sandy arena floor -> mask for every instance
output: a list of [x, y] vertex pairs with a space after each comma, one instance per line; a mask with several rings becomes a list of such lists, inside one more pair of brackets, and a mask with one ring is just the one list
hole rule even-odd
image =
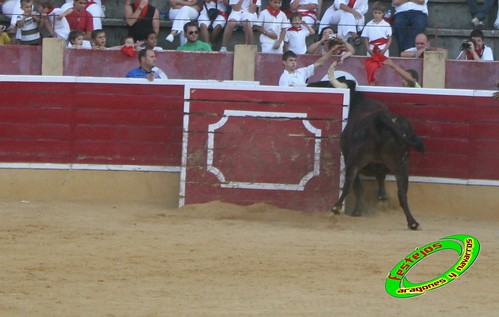
[[[496, 268], [499, 262], [499, 221], [464, 219], [436, 213], [414, 214], [423, 227], [421, 231], [411, 232], [406, 229], [405, 218], [400, 210], [381, 211], [361, 218], [338, 216], [331, 219], [323, 214], [307, 214], [261, 205], [242, 207], [216, 202], [167, 211], [161, 205], [132, 203], [115, 204], [26, 202], [1, 202], [0, 207], [0, 316], [294, 316], [499, 316], [499, 275]], [[394, 265], [415, 248], [449, 234], [470, 233], [481, 242], [482, 250], [476, 263], [456, 281], [418, 297], [400, 300], [389, 296], [384, 289], [385, 278]], [[458, 258], [455, 252], [441, 251], [419, 263], [408, 275], [410, 281], [421, 282], [446, 271]]]

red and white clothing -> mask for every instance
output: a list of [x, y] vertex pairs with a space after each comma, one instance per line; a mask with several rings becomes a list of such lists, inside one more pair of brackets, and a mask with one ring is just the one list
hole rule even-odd
[[[101, 0], [88, 0], [85, 7], [86, 11], [92, 15], [93, 19], [93, 26], [94, 30], [101, 29], [102, 29], [102, 20], [105, 16], [105, 14], [103, 10]], [[65, 11], [68, 9], [73, 7], [74, 1], [72, 0], [66, 0], [66, 3], [60, 8]]]
[[[311, 10], [303, 9], [299, 9], [295, 11], [299, 12], [302, 16], [302, 21], [306, 22], [308, 25], [313, 26], [317, 24], [318, 23], [318, 19], [317, 15], [318, 15], [317, 9]], [[299, 5], [303, 5], [314, 4], [318, 6], [318, 0], [299, 0]]]
[[82, 12], [78, 12], [74, 11], [70, 14], [66, 16], [66, 18], [69, 24], [71, 30], [79, 30], [85, 32], [91, 32], [94, 30], [93, 23], [93, 18], [91, 14], [85, 10], [80, 11]]
[[[170, 8], [169, 13], [169, 19], [173, 21], [172, 25], [172, 29], [178, 32], [182, 34], [184, 25], [190, 21], [193, 21], [197, 19], [200, 13], [193, 7], [188, 5], [185, 5], [178, 9]], [[194, 0], [190, 0], [191, 3]]]
[[[494, 61], [493, 52], [491, 48], [485, 45], [484, 44], [482, 49], [477, 51], [477, 54], [480, 58], [480, 60], [485, 61]], [[458, 60], [462, 58], [463, 54], [466, 56], [463, 60], [474, 60], [473, 55], [468, 53], [466, 50], [462, 50], [464, 51], [461, 51], [457, 58]]]
[[[324, 27], [331, 25], [338, 25], [338, 34], [345, 38], [348, 38], [350, 32], [356, 33], [361, 29], [365, 22], [364, 16], [368, 10], [368, 0], [358, 0], [354, 1], [346, 0], [334, 0], [334, 3], [325, 11], [323, 16], [321, 20], [318, 32], [320, 33]], [[355, 10], [362, 15], [362, 19], [355, 19], [354, 15], [344, 10], [340, 9], [341, 5], [342, 4], [349, 6]]]
[[269, 33], [271, 32], [277, 35], [277, 39], [273, 39], [267, 36], [262, 33], [259, 37], [263, 53], [283, 53], [283, 48], [284, 40], [280, 45], [279, 49], [274, 49], [274, 46], [281, 33], [282, 30], [286, 30], [289, 26], [289, 23], [285, 13], [280, 10], [274, 11], [269, 5], [266, 10], [261, 11], [256, 22], [253, 24], [263, 27], [264, 31]]
[[237, 24], [241, 26], [241, 22], [246, 21], [247, 21], [251, 22], [251, 26], [256, 21], [258, 17], [255, 11], [254, 13], [249, 12], [249, 11], [251, 4], [255, 4], [257, 8], [261, 6], [261, 0], [243, 0], [242, 7], [241, 5], [241, 10], [237, 11], [232, 7], [240, 1], [236, 0], [229, 0], [229, 3], [232, 8], [231, 14], [229, 15], [228, 20], [233, 20], [239, 23]]
[[[388, 38], [392, 36], [392, 30], [390, 24], [384, 20], [381, 20], [381, 22], [377, 23], [373, 20], [367, 23], [362, 32], [362, 37], [368, 38], [370, 44], [369, 47], [373, 51], [376, 46], [381, 50], [385, 48]], [[389, 50], [386, 50], [384, 55], [389, 58]]]
[[[199, 15], [198, 20], [198, 25], [201, 27], [202, 24], [209, 26], [211, 25], [214, 29], [218, 24], [223, 28], [225, 27], [227, 20], [227, 8], [224, 3], [224, 0], [206, 0], [201, 3], [203, 3], [203, 7]], [[211, 9], [215, 9], [215, 8], [219, 10], [219, 14], [212, 23], [208, 16], [208, 10]]]
[[284, 42], [288, 45], [288, 49], [292, 51], [296, 54], [305, 54], [307, 50], [306, 38], [310, 35], [310, 31], [305, 27], [292, 27], [287, 29], [284, 39]]
[[61, 8], [54, 8], [49, 10], [47, 14], [49, 18], [55, 33], [54, 36], [57, 38], [62, 39], [66, 41], [70, 32], [70, 27], [68, 22], [66, 18], [62, 16], [62, 20], [57, 17], [65, 12], [66, 11]]
[[280, 77], [279, 82], [279, 86], [284, 87], [306, 87], [308, 78], [312, 77], [314, 75], [315, 67], [313, 64], [306, 67], [300, 68], [295, 71], [291, 73], [285, 69]]
[[[368, 10], [368, 0], [335, 0], [334, 4], [340, 11], [340, 18], [338, 24], [338, 32], [336, 32], [347, 40], [351, 33], [356, 33], [361, 30], [364, 25], [365, 21], [364, 16]], [[341, 4], [348, 6], [352, 8], [362, 15], [361, 19], [356, 19], [354, 15], [351, 13], [340, 9]]]

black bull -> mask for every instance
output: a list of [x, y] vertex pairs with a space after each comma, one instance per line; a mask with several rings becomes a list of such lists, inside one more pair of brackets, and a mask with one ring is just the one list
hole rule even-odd
[[[361, 93], [355, 91], [355, 82], [343, 80], [351, 91], [351, 101], [347, 124], [341, 135], [340, 144], [345, 163], [345, 182], [339, 199], [332, 207], [333, 213], [339, 213], [345, 198], [353, 187], [356, 198], [356, 201], [352, 216], [360, 216], [363, 210], [362, 201], [362, 188], [359, 175], [375, 176], [378, 182], [378, 200], [386, 200], [385, 185], [385, 178], [387, 173], [394, 174], [397, 184], [399, 202], [405, 214], [409, 229], [417, 230], [419, 225], [412, 215], [407, 202], [409, 153], [410, 147], [414, 147], [417, 151], [424, 153], [424, 145], [422, 139], [416, 135], [407, 119], [402, 116], [393, 114], [383, 103], [375, 100], [364, 98]], [[309, 83], [309, 87], [332, 87], [330, 82]], [[332, 80], [333, 86], [337, 87]]]

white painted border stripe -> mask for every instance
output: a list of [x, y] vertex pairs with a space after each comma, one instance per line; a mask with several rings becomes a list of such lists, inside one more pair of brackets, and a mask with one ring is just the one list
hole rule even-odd
[[[264, 190], [282, 190], [303, 191], [309, 180], [320, 174], [320, 158], [321, 140], [322, 130], [316, 128], [306, 119], [308, 114], [304, 113], [272, 112], [260, 111], [232, 110], [224, 110], [224, 115], [219, 121], [208, 126], [207, 159], [207, 170], [216, 176], [220, 183], [220, 187], [225, 188], [261, 189]], [[214, 132], [225, 124], [231, 116], [234, 117], [253, 117], [292, 118], [290, 119], [300, 118], [305, 128], [315, 136], [314, 157], [314, 169], [305, 175], [298, 184], [265, 183], [237, 182], [231, 181], [227, 182], [223, 173], [217, 168], [213, 166], [215, 136]]]
[[[258, 117], [281, 118], [306, 118], [308, 114], [304, 113], [299, 113], [277, 112], [254, 111], [245, 110], [225, 110], [224, 112], [224, 116], [247, 117]], [[220, 127], [219, 125], [217, 128]]]
[[[499, 187], [499, 180], [475, 179], [468, 179], [450, 178], [438, 177], [416, 176], [409, 176], [409, 182], [414, 183], [427, 183], [455, 185], [462, 185], [485, 186], [490, 186]], [[361, 179], [366, 180], [371, 180], [375, 181], [375, 178], [361, 175]], [[395, 177], [392, 175], [387, 175], [386, 180], [395, 182]]]
[[180, 172], [182, 167], [176, 166], [158, 166], [136, 165], [125, 165], [103, 164], [73, 164], [51, 163], [0, 163], [0, 169], [39, 169], [62, 170], [87, 170], [110, 171], [134, 171], [157, 172]]
[[186, 180], [186, 173], [188, 146], [188, 135], [189, 125], [190, 103], [190, 96], [191, 90], [189, 85], [184, 85], [184, 105], [183, 126], [181, 159], [180, 176], [179, 201], [179, 207], [183, 207], [185, 204]]

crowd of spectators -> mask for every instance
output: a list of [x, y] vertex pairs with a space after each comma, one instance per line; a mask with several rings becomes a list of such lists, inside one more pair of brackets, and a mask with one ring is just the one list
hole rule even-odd
[[[398, 56], [421, 58], [427, 50], [442, 50], [432, 47], [425, 33], [428, 22], [428, 0], [395, 0], [387, 8], [385, 3], [375, 2], [371, 4], [372, 21], [364, 21], [368, 8], [368, 0], [334, 0], [331, 6], [322, 12], [322, 0], [268, 0], [267, 8], [261, 8], [261, 0], [169, 0], [169, 18], [172, 22], [171, 30], [165, 40], [171, 43], [178, 37], [180, 44], [177, 49], [187, 51], [211, 51], [216, 43], [221, 40], [220, 52], [226, 51], [234, 30], [240, 26], [245, 33], [245, 44], [254, 44], [254, 33], [259, 34], [258, 42], [261, 52], [283, 54], [289, 51], [296, 55], [309, 54], [337, 54], [339, 64], [356, 52], [356, 48], [363, 43], [368, 57], [366, 68], [370, 82], [375, 84], [374, 73], [380, 66], [387, 65], [401, 73], [393, 63], [386, 62], [392, 42], [397, 43]], [[0, 44], [39, 45], [44, 37], [52, 37], [65, 40], [69, 49], [120, 49], [126, 54], [131, 56], [144, 48], [156, 52], [164, 49], [157, 45], [160, 28], [160, 12], [146, 0], [125, 0], [123, 6], [124, 17], [128, 30], [128, 35], [119, 46], [108, 47], [101, 19], [105, 16], [101, 0], [66, 0], [60, 8], [54, 7], [52, 0], [0, 0], [3, 15], [10, 18], [10, 24], [1, 28]], [[471, 22], [474, 29], [462, 46], [457, 59], [483, 61], [493, 60], [492, 49], [485, 44], [483, 31], [484, 21], [492, 7], [494, 0], [486, 0], [480, 8], [474, 0], [468, 0]], [[307, 47], [307, 38], [315, 34], [319, 32], [317, 41]], [[143, 58], [153, 59], [144, 54]], [[499, 27], [497, 20], [494, 26]]]
[[[325, 41], [323, 30], [330, 28], [340, 41], [353, 46], [365, 45], [368, 55], [373, 55], [373, 47], [380, 47], [386, 56], [392, 40], [392, 34], [398, 49], [398, 55], [405, 57], [421, 57], [424, 50], [432, 49], [422, 37], [428, 24], [428, 0], [394, 0], [388, 9], [384, 3], [372, 3], [371, 8], [375, 5], [383, 7], [383, 16], [371, 21], [365, 21], [365, 16], [368, 10], [368, 0], [334, 0], [331, 6], [322, 11], [322, 0], [269, 0], [266, 8], [261, 8], [261, 0], [169, 0], [169, 8], [168, 17], [172, 22], [171, 30], [165, 40], [172, 44], [177, 36], [181, 47], [185, 45], [189, 38], [183, 29], [186, 24], [192, 21], [198, 25], [200, 38], [195, 40], [207, 43], [212, 49], [217, 42], [221, 40], [220, 52], [227, 51], [228, 44], [235, 29], [241, 27], [245, 35], [245, 44], [254, 44], [254, 32], [260, 35], [257, 40], [262, 52], [282, 54], [286, 50], [291, 50], [297, 54], [308, 54], [320, 53]], [[85, 44], [80, 46], [102, 49], [91, 36], [94, 29], [103, 31], [101, 19], [105, 16], [101, 0], [66, 0], [60, 8], [54, 7], [53, 0], [0, 0], [3, 15], [10, 18], [10, 24], [2, 27], [1, 43], [8, 44], [39, 45], [43, 37], [54, 37], [66, 40], [69, 47], [81, 47], [72, 44], [69, 37], [70, 31], [82, 31]], [[128, 28], [128, 35], [133, 37], [137, 49], [145, 47], [144, 43], [155, 33], [156, 39], [156, 52], [160, 49], [157, 45], [157, 40], [160, 30], [160, 14], [158, 9], [145, 0], [125, 0], [123, 6], [124, 18]], [[467, 0], [473, 28], [479, 30], [484, 27], [484, 21], [492, 9], [495, 0], [485, 0], [482, 6], [478, 6], [475, 0]], [[476, 55], [489, 59], [488, 49], [480, 47], [476, 41], [483, 37], [478, 30], [471, 36], [472, 47], [477, 51]], [[307, 48], [307, 38], [318, 32], [320, 40]], [[473, 53], [468, 51], [467, 54], [459, 54], [471, 59]], [[499, 28], [499, 17], [494, 26]], [[379, 10], [373, 10], [372, 14], [382, 12]], [[350, 46], [344, 49], [350, 52]]]

